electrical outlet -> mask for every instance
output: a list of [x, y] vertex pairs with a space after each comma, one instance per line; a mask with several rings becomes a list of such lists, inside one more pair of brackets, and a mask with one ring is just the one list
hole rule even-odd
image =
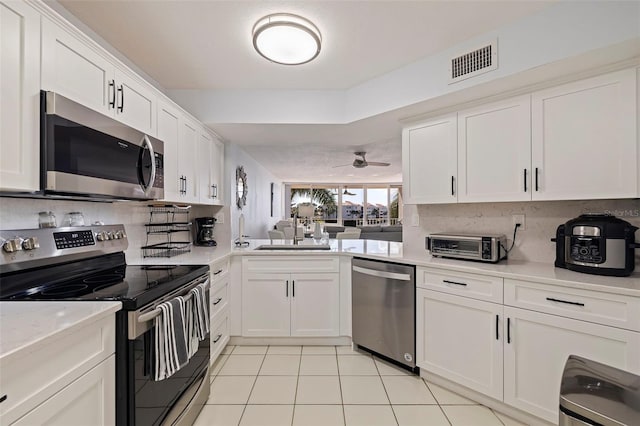
[[412, 214], [411, 219], [411, 226], [417, 227], [418, 226], [419, 226], [420, 219], [419, 221], [419, 215], [417, 214]]
[[519, 215], [512, 215], [512, 226], [515, 227], [515, 225], [519, 223], [520, 225], [519, 230], [524, 230], [526, 229], [525, 222], [525, 216], [526, 215], [523, 214]]
[[221, 211], [216, 215], [216, 223], [220, 224], [224, 224], [224, 213], [225, 212]]

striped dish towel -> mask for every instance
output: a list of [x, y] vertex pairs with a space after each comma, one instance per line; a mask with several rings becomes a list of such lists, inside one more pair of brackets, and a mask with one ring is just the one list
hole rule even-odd
[[199, 341], [204, 340], [209, 332], [209, 307], [208, 292], [209, 280], [201, 284], [190, 290], [192, 297], [187, 303], [187, 337], [189, 345], [188, 352], [191, 357], [198, 349]]
[[168, 378], [185, 365], [187, 364], [189, 357], [187, 350], [187, 340], [185, 334], [185, 300], [181, 297], [177, 297], [169, 301], [162, 303], [157, 306], [162, 312], [155, 318], [154, 337], [155, 362], [154, 380], [158, 381]]

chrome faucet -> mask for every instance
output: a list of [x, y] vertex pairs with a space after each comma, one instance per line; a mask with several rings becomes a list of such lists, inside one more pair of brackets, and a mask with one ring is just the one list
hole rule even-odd
[[297, 221], [298, 219], [297, 214], [294, 214], [292, 223], [293, 225], [293, 245], [298, 245], [297, 234]]

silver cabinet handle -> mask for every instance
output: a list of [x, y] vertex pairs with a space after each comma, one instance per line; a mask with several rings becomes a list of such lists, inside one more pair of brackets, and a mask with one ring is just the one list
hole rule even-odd
[[364, 268], [357, 266], [352, 266], [352, 271], [372, 276], [397, 280], [404, 281], [410, 281], [412, 277], [408, 274], [395, 273], [375, 270]]
[[222, 299], [223, 298], [217, 298], [213, 303], [214, 306], [220, 303]]
[[223, 335], [219, 334], [214, 338], [213, 342], [214, 344], [218, 342], [222, 336]]

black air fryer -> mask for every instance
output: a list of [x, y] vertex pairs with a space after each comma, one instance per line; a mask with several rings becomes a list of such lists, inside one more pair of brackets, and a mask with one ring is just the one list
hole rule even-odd
[[640, 244], [635, 243], [634, 233], [638, 228], [623, 220], [610, 215], [596, 214], [584, 214], [559, 226], [556, 232], [556, 238], [551, 240], [556, 243], [556, 255], [555, 266], [585, 273], [612, 276], [628, 276], [633, 272], [635, 265], [635, 248], [640, 248]]

